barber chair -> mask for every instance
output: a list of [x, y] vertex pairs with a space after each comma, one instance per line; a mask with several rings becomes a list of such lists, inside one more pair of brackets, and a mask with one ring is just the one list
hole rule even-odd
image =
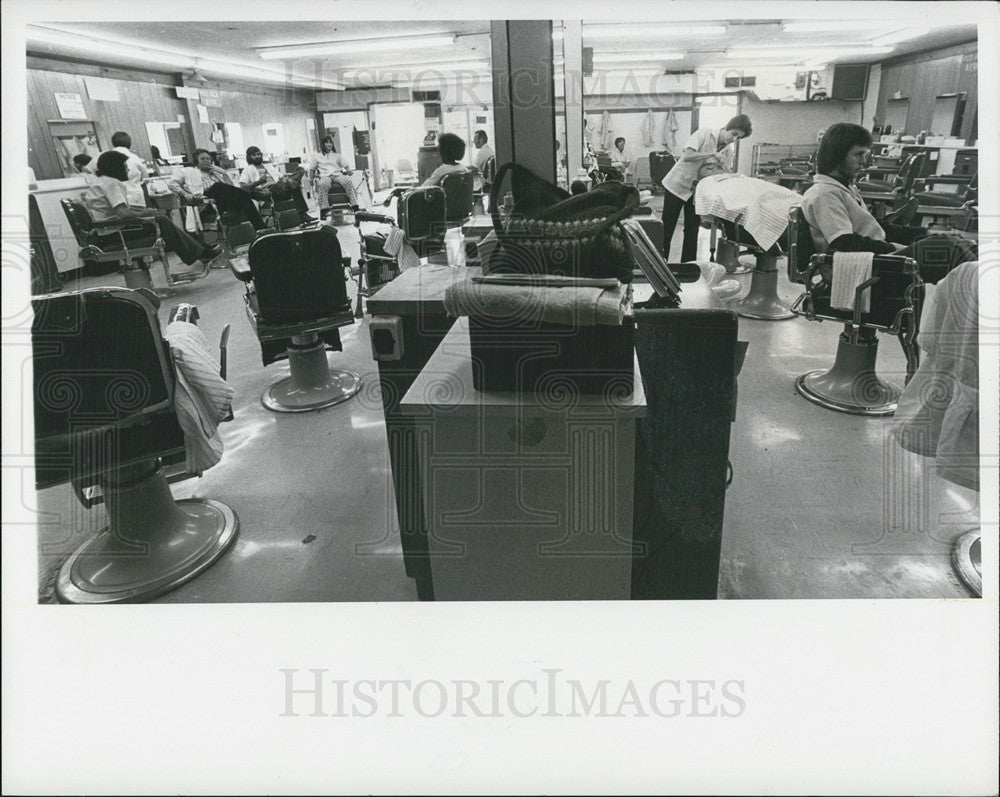
[[446, 174], [441, 182], [441, 187], [445, 193], [445, 227], [461, 226], [471, 217], [473, 210], [474, 176], [471, 172]]
[[372, 295], [384, 284], [399, 275], [399, 265], [397, 256], [386, 251], [387, 235], [381, 231], [365, 232], [360, 225], [371, 223], [397, 228], [403, 232], [405, 243], [413, 248], [418, 257], [424, 257], [435, 245], [440, 246], [440, 235], [446, 225], [447, 201], [445, 190], [440, 186], [428, 186], [411, 189], [398, 198], [396, 218], [387, 215], [364, 211], [355, 214], [354, 225], [358, 229], [360, 252], [357, 271], [358, 293], [356, 317], [360, 318], [363, 314], [362, 300]]
[[781, 253], [777, 243], [766, 251], [746, 232], [741, 223], [740, 216], [733, 223], [723, 222], [728, 235], [719, 245], [735, 243], [737, 252], [742, 245], [742, 252], [751, 255], [755, 258], [755, 265], [752, 272], [750, 289], [746, 296], [730, 304], [729, 307], [742, 317], [758, 320], [786, 320], [794, 317], [794, 313], [777, 296], [777, 282], [778, 274], [777, 261]]
[[607, 153], [601, 152], [596, 154], [597, 168], [601, 181], [611, 181], [624, 182], [624, 176], [621, 171], [613, 166], [611, 156]]
[[[734, 232], [727, 233], [725, 228], [729, 223], [713, 217], [701, 217], [701, 227], [710, 230], [710, 260], [724, 266], [728, 275], [743, 275], [751, 272], [754, 268], [739, 261], [739, 256], [747, 250], [742, 250]], [[718, 239], [718, 232], [721, 225], [725, 230], [722, 238]]]
[[633, 162], [631, 169], [631, 173], [628, 179], [630, 183], [638, 189], [651, 189], [654, 187], [652, 182], [649, 164], [649, 159], [645, 157], [637, 157]]
[[924, 152], [908, 156], [898, 173], [892, 181], [886, 181], [863, 179], [858, 181], [856, 185], [866, 203], [873, 207], [873, 213], [877, 218], [885, 215], [884, 207], [889, 206], [896, 209], [908, 199], [916, 179], [922, 173], [927, 156]]
[[[907, 381], [916, 369], [918, 357], [915, 341], [919, 318], [919, 305], [923, 285], [915, 259], [897, 256], [875, 256], [872, 267], [872, 277], [857, 287], [852, 310], [831, 307], [831, 280], [833, 255], [813, 255], [813, 245], [807, 223], [797, 207], [790, 214], [788, 271], [790, 280], [805, 285], [806, 290], [791, 307], [792, 313], [817, 321], [829, 320], [845, 322], [834, 365], [827, 371], [817, 370], [801, 375], [796, 382], [796, 389], [804, 398], [825, 408], [845, 413], [869, 416], [891, 415], [895, 410], [901, 390], [879, 378], [875, 370], [878, 346], [878, 336], [862, 333], [862, 329], [893, 334], [898, 337], [907, 359]], [[867, 292], [870, 304], [868, 311], [863, 311], [863, 298]]]
[[346, 215], [352, 211], [352, 206], [346, 191], [338, 184], [332, 181], [327, 196], [328, 206], [320, 209], [320, 218], [325, 219], [329, 218], [334, 224], [344, 224]]
[[934, 176], [919, 179], [914, 182], [913, 198], [917, 203], [915, 218], [919, 220], [927, 218], [937, 221], [943, 219], [948, 226], [965, 231], [973, 231], [977, 217], [978, 183], [978, 173], [969, 175], [956, 175]]
[[676, 159], [667, 151], [660, 152], [650, 152], [648, 157], [653, 193], [662, 193], [664, 190], [662, 186], [662, 181], [676, 163]]
[[151, 221], [140, 219], [124, 219], [95, 222], [83, 204], [69, 199], [61, 199], [61, 204], [75, 238], [81, 247], [80, 256], [84, 263], [117, 263], [123, 276], [127, 287], [135, 289], [144, 288], [155, 292], [149, 272], [149, 266], [154, 259], [160, 260], [167, 285], [172, 286], [192, 282], [206, 275], [209, 265], [180, 272], [171, 272], [163, 243], [157, 225]]
[[353, 372], [331, 369], [327, 357], [327, 350], [342, 351], [338, 328], [355, 323], [346, 289], [345, 269], [351, 261], [343, 257], [336, 231], [332, 226], [324, 225], [308, 229], [268, 234], [259, 238], [250, 245], [247, 258], [231, 261], [231, 267], [236, 277], [246, 284], [246, 307], [248, 318], [260, 342], [264, 367], [277, 360], [288, 358], [290, 374], [269, 387], [262, 395], [263, 406], [275, 412], [305, 412], [324, 408], [349, 400], [361, 388], [361, 377]]
[[[194, 578], [219, 559], [238, 534], [239, 522], [234, 510], [217, 501], [205, 499], [173, 500], [168, 483], [198, 475], [185, 470], [184, 437], [173, 406], [175, 381], [168, 347], [162, 338], [157, 315], [158, 302], [150, 292], [115, 288], [98, 288], [35, 298], [32, 332], [34, 396], [36, 488], [40, 490], [68, 482], [86, 509], [104, 502], [110, 523], [73, 553], [60, 570], [56, 586], [58, 599], [72, 603], [111, 603], [149, 600]], [[223, 353], [228, 330], [223, 333]]]

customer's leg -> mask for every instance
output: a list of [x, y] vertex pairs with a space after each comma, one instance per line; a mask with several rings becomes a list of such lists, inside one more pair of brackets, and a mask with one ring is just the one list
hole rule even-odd
[[322, 175], [317, 178], [316, 185], [317, 199], [319, 208], [322, 209], [329, 207], [329, 203], [328, 196], [331, 183], [331, 179], [329, 175]]
[[700, 226], [700, 218], [695, 211], [694, 204], [694, 198], [693, 196], [683, 205], [684, 213], [683, 236], [682, 254], [681, 258], [682, 262], [689, 262], [697, 259], [697, 252], [698, 238]]
[[668, 190], [664, 194], [664, 202], [662, 215], [663, 227], [663, 249], [664, 259], [669, 262], [670, 258], [670, 247], [672, 236], [683, 206], [684, 202]]
[[356, 192], [351, 177], [341, 174], [333, 175], [333, 181], [345, 192], [352, 207], [356, 207], [358, 205]]
[[191, 265], [209, 253], [207, 248], [186, 232], [180, 229], [165, 215], [157, 215], [154, 220], [160, 230], [160, 234], [167, 249], [174, 251], [186, 265]]
[[250, 194], [243, 190], [223, 183], [215, 183], [209, 189], [205, 191], [205, 195], [214, 200], [221, 212], [234, 212], [239, 213], [252, 223], [255, 228], [259, 230], [265, 226], [262, 218]]

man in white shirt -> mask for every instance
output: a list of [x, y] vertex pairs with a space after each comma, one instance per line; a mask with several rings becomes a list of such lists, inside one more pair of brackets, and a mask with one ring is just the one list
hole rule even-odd
[[250, 193], [257, 200], [269, 195], [274, 200], [291, 199], [305, 224], [316, 220], [308, 214], [308, 207], [301, 190], [301, 180], [305, 173], [303, 168], [276, 181], [263, 165], [263, 153], [258, 147], [252, 146], [246, 150], [247, 167], [243, 169], [239, 177], [240, 186]]
[[484, 171], [490, 158], [494, 158], [495, 154], [493, 149], [488, 143], [488, 134], [483, 130], [477, 130], [474, 134], [473, 142], [476, 149], [476, 154], [473, 161], [472, 170], [475, 176], [474, 186], [476, 190], [480, 190], [484, 183]]
[[146, 207], [146, 202], [142, 187], [142, 181], [150, 175], [145, 162], [130, 150], [132, 142], [131, 137], [123, 131], [117, 131], [112, 136], [111, 142], [113, 149], [125, 155], [127, 159], [126, 163], [128, 178], [126, 191], [129, 206], [142, 208]]
[[332, 184], [336, 184], [344, 191], [354, 211], [360, 210], [357, 193], [351, 178], [352, 170], [345, 158], [334, 150], [334, 143], [331, 136], [325, 136], [321, 141], [321, 152], [312, 155], [309, 162], [309, 168], [310, 176], [316, 180], [316, 189], [320, 209], [330, 206], [328, 195]]

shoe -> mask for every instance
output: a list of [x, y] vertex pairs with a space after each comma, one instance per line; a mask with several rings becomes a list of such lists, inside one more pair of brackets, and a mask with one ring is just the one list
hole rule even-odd
[[301, 214], [301, 219], [304, 224], [314, 223], [318, 220], [308, 214]]
[[352, 213], [357, 213], [361, 210], [360, 206], [355, 204], [351, 206], [351, 209]]
[[218, 257], [222, 252], [221, 246], [216, 245], [212, 246], [206, 246], [203, 250], [198, 260], [203, 263], [208, 263]]

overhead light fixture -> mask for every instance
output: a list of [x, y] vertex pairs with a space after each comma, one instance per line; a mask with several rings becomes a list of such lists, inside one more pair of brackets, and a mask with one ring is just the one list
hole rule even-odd
[[897, 23], [874, 19], [866, 20], [853, 19], [838, 21], [834, 20], [784, 23], [781, 30], [785, 33], [825, 33], [837, 31], [863, 31], [875, 28], [888, 28], [899, 25]]
[[132, 42], [101, 38], [52, 28], [29, 25], [26, 29], [26, 40], [73, 49], [105, 57], [115, 56], [132, 61], [148, 61], [163, 67], [174, 67], [182, 69], [203, 70], [218, 74], [241, 77], [270, 82], [287, 82], [292, 79], [306, 80], [314, 84], [333, 89], [343, 88], [335, 82], [324, 80], [313, 80], [307, 77], [264, 69], [255, 64], [243, 64], [225, 60], [203, 59], [191, 53], [146, 47]]
[[119, 56], [156, 62], [165, 66], [174, 66], [184, 68], [192, 68], [195, 64], [195, 58], [188, 54], [144, 47], [133, 43], [120, 42], [67, 32], [56, 29], [27, 25], [26, 30], [26, 40], [65, 47], [101, 55]]
[[641, 23], [588, 25], [584, 23], [582, 33], [584, 39], [607, 38], [635, 39], [652, 38], [664, 38], [686, 36], [694, 37], [724, 35], [728, 28], [724, 25], [682, 25], [670, 23], [647, 24]]
[[783, 46], [748, 48], [739, 48], [726, 51], [726, 58], [731, 59], [775, 58], [795, 59], [816, 58], [819, 52], [827, 57], [882, 55], [892, 52], [895, 48], [890, 46], [874, 47], [838, 46], [806, 47], [798, 44], [797, 46]]
[[883, 35], [871, 40], [871, 45], [887, 45], [894, 44], [911, 39], [920, 37], [931, 32], [930, 28], [925, 27], [923, 28], [908, 28], [901, 30], [896, 30], [890, 33]]
[[652, 63], [663, 61], [681, 60], [685, 57], [685, 53], [671, 52], [662, 53], [646, 52], [634, 52], [630, 53], [594, 54], [594, 62], [629, 62], [633, 61], [637, 62]]
[[418, 74], [422, 72], [438, 72], [489, 73], [490, 63], [486, 61], [456, 61], [452, 62], [410, 64], [402, 64], [383, 66], [359, 67], [336, 71], [341, 72], [346, 77], [361, 74], [369, 74], [393, 72], [410, 72]]
[[371, 39], [313, 43], [309, 44], [262, 48], [257, 51], [259, 57], [265, 60], [291, 59], [303, 57], [352, 53], [390, 51], [409, 49], [424, 49], [454, 45], [457, 37], [452, 34], [435, 34], [431, 35], [375, 38]]

